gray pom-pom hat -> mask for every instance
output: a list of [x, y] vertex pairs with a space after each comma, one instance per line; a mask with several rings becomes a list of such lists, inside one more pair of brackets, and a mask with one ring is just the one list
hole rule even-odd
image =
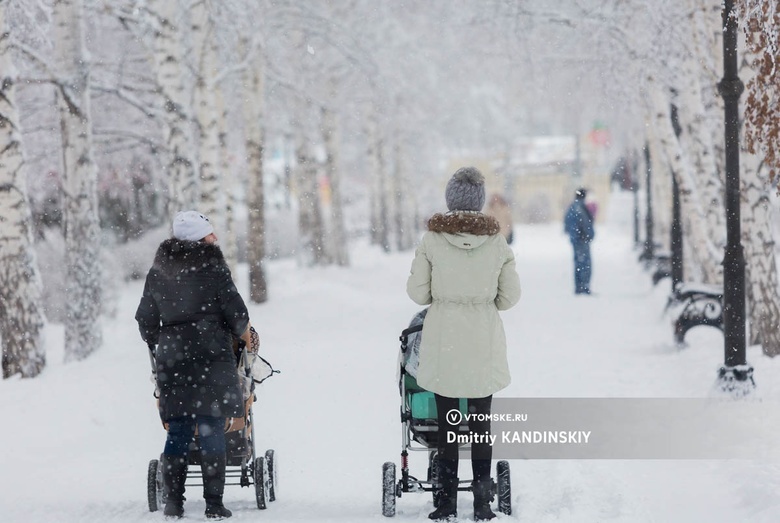
[[451, 211], [481, 211], [485, 202], [485, 179], [479, 170], [474, 167], [465, 167], [457, 170], [453, 175], [446, 186], [445, 197], [448, 209]]

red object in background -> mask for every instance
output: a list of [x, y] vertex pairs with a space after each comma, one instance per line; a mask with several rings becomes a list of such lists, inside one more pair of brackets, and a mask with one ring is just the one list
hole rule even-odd
[[597, 120], [593, 125], [592, 130], [588, 132], [587, 137], [588, 141], [594, 145], [605, 147], [609, 146], [611, 142], [611, 135], [609, 130], [605, 124]]
[[588, 133], [588, 139], [592, 144], [600, 146], [606, 146], [610, 145], [611, 139], [610, 132], [606, 129], [594, 129]]
[[596, 216], [598, 209], [598, 204], [595, 202], [587, 202], [585, 205], [588, 210], [593, 218], [595, 220]]

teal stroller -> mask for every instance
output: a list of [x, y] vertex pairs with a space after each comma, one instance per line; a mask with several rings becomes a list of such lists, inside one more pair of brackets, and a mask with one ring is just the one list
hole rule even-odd
[[[394, 517], [396, 510], [396, 500], [406, 493], [431, 492], [434, 508], [439, 506], [441, 495], [438, 486], [436, 459], [438, 444], [438, 421], [435, 394], [420, 387], [415, 379], [419, 357], [419, 351], [424, 319], [427, 312], [427, 308], [415, 315], [408, 328], [402, 331], [400, 338], [399, 371], [399, 387], [401, 399], [401, 413], [402, 434], [400, 479], [397, 478], [396, 464], [392, 462], [384, 463], [382, 469], [382, 514], [387, 517]], [[494, 488], [498, 503], [498, 511], [508, 515], [511, 514], [511, 489], [509, 464], [506, 460], [497, 461]], [[410, 474], [408, 459], [410, 451], [428, 452], [428, 466], [425, 479], [420, 479]], [[459, 434], [468, 435], [469, 430], [465, 415], [467, 411], [467, 399], [460, 398], [459, 409], [464, 415], [458, 429]], [[458, 491], [472, 491], [471, 479], [459, 481]]]

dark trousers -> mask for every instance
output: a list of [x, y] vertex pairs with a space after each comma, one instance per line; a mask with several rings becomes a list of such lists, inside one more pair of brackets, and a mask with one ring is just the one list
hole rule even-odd
[[[458, 462], [458, 446], [457, 442], [448, 443], [446, 436], [448, 431], [458, 432], [458, 425], [452, 425], [447, 413], [452, 410], [459, 410], [459, 399], [447, 397], [435, 394], [438, 419], [439, 458], [447, 460], [457, 476]], [[473, 478], [478, 480], [490, 477], [490, 471], [492, 456], [492, 446], [488, 443], [473, 443], [471, 447], [471, 455]], [[480, 414], [491, 415], [492, 395], [484, 398], [468, 398], [468, 413], [476, 415]], [[469, 431], [474, 434], [489, 434], [491, 427], [490, 418], [480, 420], [471, 418], [468, 422]]]
[[189, 445], [193, 439], [197, 424], [201, 453], [210, 455], [217, 454], [225, 454], [226, 450], [225, 435], [224, 431], [225, 423], [225, 417], [198, 416], [194, 417], [178, 417], [167, 420], [169, 427], [165, 445], [164, 454], [172, 456], [187, 456]]
[[589, 243], [581, 242], [573, 243], [574, 257], [574, 269], [575, 293], [579, 294], [586, 293], [590, 293], [590, 284], [592, 268], [591, 256]]

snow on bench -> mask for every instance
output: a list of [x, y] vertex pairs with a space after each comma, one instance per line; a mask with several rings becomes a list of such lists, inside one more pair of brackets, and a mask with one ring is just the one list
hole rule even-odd
[[679, 344], [684, 344], [685, 334], [692, 328], [700, 325], [711, 326], [723, 330], [723, 287], [719, 285], [696, 283], [685, 283], [678, 285], [667, 303], [666, 310], [672, 310], [675, 341]]

